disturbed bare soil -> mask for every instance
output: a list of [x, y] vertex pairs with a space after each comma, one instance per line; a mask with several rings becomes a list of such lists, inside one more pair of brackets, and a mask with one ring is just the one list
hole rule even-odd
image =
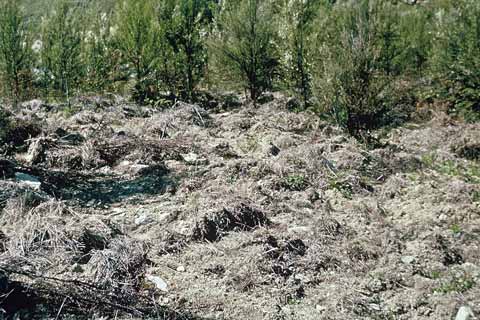
[[307, 112], [288, 112], [286, 98], [279, 97], [258, 107], [244, 105], [231, 108], [224, 104], [210, 109], [180, 102], [166, 111], [130, 105], [119, 97], [78, 99], [68, 114], [60, 107], [32, 100], [15, 113], [17, 124], [13, 145], [3, 147], [5, 156], [0, 159], [0, 292], [4, 317], [15, 319], [393, 319], [455, 319], [459, 309], [469, 310], [471, 320], [480, 316], [480, 125], [457, 122], [441, 112], [432, 112], [427, 118], [387, 132], [378, 132], [375, 146], [361, 144], [336, 127]]

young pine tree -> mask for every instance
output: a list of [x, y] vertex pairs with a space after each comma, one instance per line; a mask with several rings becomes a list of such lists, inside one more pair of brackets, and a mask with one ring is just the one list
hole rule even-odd
[[438, 89], [439, 98], [445, 99], [451, 103], [451, 112], [460, 116], [469, 121], [480, 121], [480, 75], [478, 71], [480, 67], [480, 3], [475, 0], [462, 0], [460, 1], [451, 1], [445, 10], [440, 11], [436, 18], [436, 37], [433, 48], [430, 63]]
[[176, 9], [177, 10], [176, 0], [165, 0], [160, 2], [158, 10], [159, 37], [158, 46], [158, 54], [159, 56], [156, 71], [156, 76], [159, 87], [173, 99], [180, 95], [183, 87], [183, 74], [182, 70], [183, 66], [182, 60], [179, 53], [179, 47], [177, 44], [176, 32], [177, 26]]
[[225, 2], [220, 10], [219, 26], [216, 34], [218, 38], [214, 47], [222, 67], [230, 72], [234, 80], [240, 82], [248, 93], [250, 98], [255, 104], [262, 93], [273, 87], [273, 81], [279, 65], [279, 59], [275, 41], [277, 36], [273, 20], [273, 14], [268, 0], [231, 0]]
[[159, 45], [160, 43], [158, 26], [155, 8], [152, 1], [125, 0], [119, 3], [117, 9], [115, 42], [120, 52], [123, 63], [128, 66], [127, 70], [128, 76], [133, 76], [136, 81], [133, 97], [137, 102], [143, 102], [154, 93], [152, 92], [156, 86], [154, 74], [157, 67], [157, 63], [159, 56]]
[[192, 100], [195, 88], [204, 75], [206, 63], [206, 55], [205, 40], [201, 33], [211, 21], [209, 14], [210, 10], [208, 0], [180, 0], [178, 7], [177, 26], [175, 36], [174, 45], [181, 56], [183, 68], [184, 92], [184, 97], [188, 100]]
[[73, 89], [77, 87], [81, 80], [84, 69], [81, 63], [82, 24], [76, 7], [72, 5], [66, 0], [60, 0], [55, 7], [53, 14], [49, 17], [43, 26], [42, 37], [41, 64], [44, 71], [44, 85], [47, 92], [52, 88], [55, 92], [59, 91], [69, 101]]
[[300, 98], [304, 107], [309, 105], [312, 94], [312, 75], [311, 64], [312, 60], [310, 47], [313, 45], [310, 40], [313, 32], [313, 25], [320, 6], [320, 0], [288, 0], [285, 6], [288, 27], [286, 33], [288, 47], [286, 50], [288, 59], [287, 64], [290, 86], [293, 88], [294, 94]]
[[91, 26], [86, 32], [86, 36], [83, 45], [82, 56], [85, 67], [85, 78], [83, 82], [86, 89], [96, 91], [102, 91], [113, 85], [115, 69], [117, 66], [118, 54], [116, 54], [112, 38], [111, 17], [110, 12], [98, 10], [98, 6], [94, 6], [88, 18], [91, 22], [87, 25]]
[[369, 138], [368, 132], [381, 126], [397, 124], [409, 117], [410, 109], [413, 104], [410, 95], [397, 88], [389, 59], [396, 59], [398, 52], [394, 44], [396, 33], [392, 34], [393, 28], [387, 20], [391, 13], [386, 11], [393, 9], [388, 3], [380, 0], [362, 0], [342, 5], [333, 5], [322, 18], [318, 26], [318, 59], [315, 72], [316, 93], [326, 114], [330, 114], [340, 126], [344, 127], [351, 135], [362, 139]]
[[11, 96], [14, 105], [15, 107], [21, 98], [26, 85], [25, 81], [27, 76], [30, 72], [31, 54], [29, 28], [28, 30], [27, 20], [19, 6], [18, 1], [14, 0], [0, 0], [0, 69], [1, 75]]

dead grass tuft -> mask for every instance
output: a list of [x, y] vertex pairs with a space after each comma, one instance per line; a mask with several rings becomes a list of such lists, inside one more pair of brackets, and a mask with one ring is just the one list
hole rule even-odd
[[123, 236], [115, 239], [110, 243], [107, 249], [101, 250], [95, 250], [88, 265], [94, 270], [94, 282], [101, 287], [106, 287], [113, 288], [115, 292], [128, 296], [133, 294], [139, 290], [143, 284], [148, 261], [147, 256], [149, 249], [145, 243]]

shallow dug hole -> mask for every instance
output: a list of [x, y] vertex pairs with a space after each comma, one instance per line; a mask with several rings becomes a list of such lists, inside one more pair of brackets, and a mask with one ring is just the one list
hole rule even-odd
[[203, 217], [202, 221], [198, 222], [193, 231], [192, 239], [195, 240], [204, 241], [204, 240], [213, 242], [219, 240], [230, 231], [249, 231], [257, 227], [265, 226], [271, 223], [264, 212], [258, 209], [243, 203], [231, 209], [225, 208], [219, 212], [207, 215]]
[[120, 174], [111, 172], [107, 173], [81, 173], [77, 172], [71, 173], [61, 172], [57, 171], [53, 172], [44, 171], [40, 173], [42, 182], [42, 187], [46, 192], [55, 197], [63, 200], [67, 200], [90, 206], [105, 204], [111, 204], [135, 198], [139, 198], [163, 194], [168, 191], [174, 191], [176, 183], [174, 179], [163, 165], [154, 165], [139, 171], [138, 174], [132, 175]]

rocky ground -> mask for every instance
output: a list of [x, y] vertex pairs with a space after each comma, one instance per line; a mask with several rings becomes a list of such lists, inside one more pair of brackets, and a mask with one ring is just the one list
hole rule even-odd
[[480, 312], [480, 125], [460, 123], [440, 112], [431, 112], [421, 120], [390, 131], [377, 132], [375, 145], [363, 145], [336, 127], [307, 112], [289, 112], [286, 98], [279, 97], [258, 107], [225, 102], [211, 108], [181, 103], [165, 111], [131, 105], [119, 97], [76, 99], [73, 109], [31, 101], [16, 112], [9, 145], [3, 146], [4, 157], [0, 161], [0, 254], [0, 287], [5, 317], [15, 319], [147, 319], [478, 319]]

